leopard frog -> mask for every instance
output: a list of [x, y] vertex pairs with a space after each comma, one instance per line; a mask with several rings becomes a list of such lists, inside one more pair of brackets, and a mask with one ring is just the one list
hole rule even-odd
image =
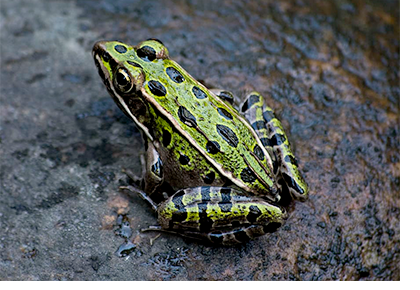
[[[253, 92], [248, 95], [238, 110], [234, 108], [234, 97], [230, 92], [219, 90], [210, 90], [196, 80], [177, 63], [169, 58], [168, 50], [160, 40], [150, 39], [134, 47], [118, 41], [100, 41], [93, 46], [93, 56], [100, 75], [108, 91], [116, 103], [144, 134], [147, 147], [146, 158], [146, 170], [139, 188], [129, 187], [140, 194], [157, 211], [159, 226], [149, 228], [177, 233], [189, 237], [207, 240], [213, 243], [227, 245], [243, 242], [255, 237], [278, 230], [287, 217], [287, 213], [279, 204], [281, 197], [290, 196], [302, 201], [306, 200], [308, 195], [307, 186], [299, 171], [287, 137], [281, 124], [259, 93]], [[173, 194], [158, 202], [154, 202], [168, 187], [172, 189]]]

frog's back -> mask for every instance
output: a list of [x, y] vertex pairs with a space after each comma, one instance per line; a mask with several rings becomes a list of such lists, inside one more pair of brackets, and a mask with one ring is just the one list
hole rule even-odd
[[[104, 82], [120, 108], [134, 120], [138, 126], [153, 143], [163, 160], [171, 165], [169, 170], [165, 165], [165, 179], [170, 178], [174, 181], [182, 176], [194, 176], [192, 186], [209, 185], [216, 186], [230, 183], [256, 195], [269, 196], [273, 198], [273, 192], [276, 192], [276, 185], [273, 181], [273, 166], [271, 158], [255, 132], [249, 124], [231, 105], [224, 102], [192, 77], [180, 66], [169, 58], [168, 50], [161, 42], [154, 40], [147, 40], [134, 47], [117, 41], [96, 43], [94, 51], [97, 60], [100, 56], [104, 61], [98, 61], [98, 65], [108, 72], [109, 76], [103, 76]], [[120, 90], [129, 91], [131, 97], [117, 94], [110, 82], [116, 80]], [[188, 181], [179, 181], [180, 185]], [[146, 105], [147, 111], [142, 111]], [[117, 68], [119, 73], [115, 75]], [[203, 181], [200, 185], [200, 177]]]
[[[144, 70], [144, 78], [143, 93], [155, 110], [172, 128], [159, 132], [154, 132], [161, 137], [161, 144], [165, 145], [164, 134], [168, 138], [168, 133], [181, 135], [195, 150], [191, 151], [184, 150], [181, 146], [172, 149], [182, 151], [189, 160], [200, 158], [207, 166], [211, 165], [218, 171], [214, 174], [219, 174], [241, 188], [259, 195], [268, 194], [274, 185], [271, 177], [272, 167], [271, 160], [258, 137], [244, 118], [232, 107], [224, 102], [192, 77], [180, 66], [169, 58], [155, 58], [153, 60], [142, 58], [140, 64]], [[140, 44], [138, 50], [145, 50], [147, 55], [153, 49], [158, 56], [160, 44], [155, 41], [147, 41]], [[184, 166], [189, 168], [189, 163]]]

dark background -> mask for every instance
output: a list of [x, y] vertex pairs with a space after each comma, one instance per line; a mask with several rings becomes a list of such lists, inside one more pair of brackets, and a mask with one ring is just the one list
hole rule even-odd
[[[2, 1], [0, 7], [1, 86], [0, 97], [0, 280], [347, 280], [400, 280], [400, 180], [399, 1], [393, 1], [110, 1]], [[304, 203], [292, 203], [288, 209], [291, 214], [286, 224], [277, 232], [236, 247], [210, 247], [164, 233], [150, 244], [156, 233], [140, 233], [139, 229], [156, 224], [156, 217], [148, 205], [139, 198], [120, 192], [118, 187], [129, 182], [120, 169], [127, 168], [141, 174], [137, 151], [144, 150], [141, 135], [109, 97], [97, 73], [91, 54], [92, 44], [99, 39], [118, 40], [134, 44], [151, 37], [161, 39], [168, 47], [171, 57], [182, 65], [190, 74], [210, 87], [228, 89], [240, 96], [252, 89], [260, 91], [282, 120], [301, 168], [310, 188], [310, 199]]]

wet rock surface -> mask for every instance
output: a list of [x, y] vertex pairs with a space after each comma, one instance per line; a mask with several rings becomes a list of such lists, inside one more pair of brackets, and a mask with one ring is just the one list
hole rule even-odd
[[[28, 1], [3, 1], [0, 10], [0, 49], [1, 53], [0, 122], [0, 280], [347, 280], [400, 280], [399, 175], [400, 153], [399, 99], [399, 1], [205, 1], [178, 1], [177, 6], [170, 1]], [[127, 168], [139, 174], [142, 170], [138, 160], [138, 150], [145, 150], [141, 134], [116, 106], [108, 95], [97, 74], [91, 54], [93, 42], [103, 39], [117, 39], [133, 44], [151, 37], [158, 38], [166, 44], [172, 57], [192, 75], [210, 87], [228, 89], [238, 95], [253, 89], [261, 92], [283, 122], [301, 169], [310, 187], [310, 197], [306, 203], [292, 203], [288, 209], [290, 216], [286, 224], [278, 231], [236, 247], [210, 247], [167, 234], [143, 233], [139, 229], [157, 223], [154, 213], [141, 199], [119, 191], [118, 187], [129, 182], [120, 169]]]

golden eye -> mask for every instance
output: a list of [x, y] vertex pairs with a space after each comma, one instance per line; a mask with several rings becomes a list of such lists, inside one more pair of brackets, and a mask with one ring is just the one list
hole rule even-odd
[[118, 90], [123, 93], [128, 93], [133, 87], [133, 83], [130, 76], [129, 72], [125, 69], [124, 68], [120, 68], [118, 69], [117, 69], [114, 80], [115, 85]]

